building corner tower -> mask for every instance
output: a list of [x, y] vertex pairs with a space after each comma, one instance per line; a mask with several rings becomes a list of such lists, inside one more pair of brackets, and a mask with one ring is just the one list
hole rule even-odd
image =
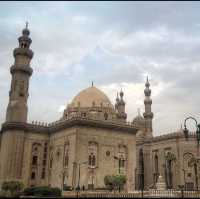
[[151, 98], [151, 93], [150, 84], [148, 80], [148, 75], [147, 78], [145, 85], [146, 88], [144, 90], [145, 98], [144, 102], [145, 108], [145, 113], [144, 111], [143, 115], [145, 119], [145, 132], [147, 136], [148, 137], [152, 137], [152, 133], [153, 129], [152, 126], [153, 112], [151, 110], [152, 101]]
[[30, 45], [32, 41], [30, 37], [29, 36], [30, 32], [28, 29], [28, 24], [26, 24], [26, 28], [22, 30], [22, 34], [23, 35], [18, 38], [19, 43], [19, 47], [14, 49], [13, 54], [13, 55], [15, 59], [14, 65], [11, 66], [10, 71], [10, 72], [12, 76], [11, 85], [9, 93], [9, 101], [7, 109], [6, 118], [6, 122], [27, 122], [27, 117], [28, 109], [27, 104], [29, 84], [29, 79], [32, 74], [33, 70], [30, 66], [30, 62], [33, 56], [33, 52], [30, 48]]

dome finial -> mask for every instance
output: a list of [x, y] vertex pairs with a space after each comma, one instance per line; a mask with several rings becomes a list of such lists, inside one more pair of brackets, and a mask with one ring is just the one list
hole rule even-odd
[[28, 29], [28, 22], [26, 22], [26, 29]]
[[147, 75], [145, 86], [147, 87], [151, 87], [150, 86], [149, 80]]
[[29, 36], [30, 32], [28, 28], [28, 22], [26, 22], [25, 27], [22, 31], [23, 36]]

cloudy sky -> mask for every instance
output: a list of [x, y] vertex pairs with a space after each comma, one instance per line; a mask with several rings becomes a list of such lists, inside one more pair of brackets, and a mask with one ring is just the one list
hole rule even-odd
[[[9, 70], [14, 61], [12, 54], [13, 49], [18, 46], [17, 38], [21, 35], [21, 31], [25, 25], [25, 21], [29, 22], [30, 35], [33, 41], [31, 47], [34, 52], [34, 57], [31, 64], [34, 72], [31, 78], [29, 92], [29, 121], [36, 120], [51, 122], [60, 118], [64, 107], [68, 104], [79, 91], [90, 86], [93, 80], [95, 86], [103, 90], [114, 104], [117, 92], [122, 88], [125, 94], [126, 108], [129, 122], [137, 115], [137, 109], [140, 108], [143, 114], [144, 86], [146, 75], [149, 76], [152, 92], [152, 109], [154, 113], [154, 135], [158, 135], [177, 131], [187, 116], [195, 116], [200, 123], [200, 96], [199, 92], [200, 76], [200, 2], [0, 2], [0, 104], [0, 122], [4, 122], [8, 99], [11, 77]], [[192, 121], [188, 123], [191, 130], [195, 129]]]

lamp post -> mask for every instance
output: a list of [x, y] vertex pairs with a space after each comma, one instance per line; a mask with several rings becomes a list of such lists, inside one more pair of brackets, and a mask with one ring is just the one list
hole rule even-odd
[[185, 174], [185, 169], [181, 169], [183, 170], [184, 178], [184, 188], [186, 191], [186, 187]]
[[118, 160], [118, 173], [120, 174], [121, 161], [121, 159], [116, 156], [114, 156], [114, 159]]
[[[121, 161], [125, 161], [124, 162], [127, 160], [123, 159], [119, 158], [121, 157], [114, 156], [114, 159], [117, 160], [118, 160], [118, 172], [120, 176], [120, 174], [121, 168], [120, 170], [121, 166]], [[119, 186], [119, 193], [120, 191], [120, 184]], [[124, 165], [124, 164], [123, 163], [123, 165]]]
[[79, 171], [78, 176], [78, 184], [77, 189], [79, 192], [80, 188], [80, 166], [83, 164], [89, 163], [86, 161], [84, 162], [78, 163], [78, 173]]
[[186, 140], [188, 140], [189, 132], [186, 126], [186, 124], [187, 120], [191, 119], [195, 121], [196, 125], [196, 131], [197, 147], [197, 158], [194, 157], [194, 161], [193, 159], [194, 165], [193, 163], [194, 167], [195, 173], [196, 189], [198, 190], [198, 181], [197, 162], [198, 164], [200, 159], [199, 156], [199, 150], [200, 134], [200, 124], [198, 124], [197, 120], [193, 117], [187, 117], [184, 122], [184, 129], [183, 131], [186, 138]]

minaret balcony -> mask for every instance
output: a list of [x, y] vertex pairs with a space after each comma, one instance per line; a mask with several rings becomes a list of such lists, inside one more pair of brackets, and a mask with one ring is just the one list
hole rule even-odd
[[16, 57], [17, 55], [21, 55], [29, 57], [31, 60], [32, 58], [34, 53], [33, 52], [33, 51], [27, 48], [15, 48], [13, 52], [13, 56]]
[[12, 65], [10, 69], [11, 74], [12, 74], [17, 71], [22, 71], [20, 72], [28, 73], [29, 76], [31, 76], [33, 72], [33, 70], [29, 65], [25, 65], [19, 66]]
[[143, 115], [145, 119], [148, 118], [153, 118], [153, 113], [151, 111], [150, 113], [144, 112]]

